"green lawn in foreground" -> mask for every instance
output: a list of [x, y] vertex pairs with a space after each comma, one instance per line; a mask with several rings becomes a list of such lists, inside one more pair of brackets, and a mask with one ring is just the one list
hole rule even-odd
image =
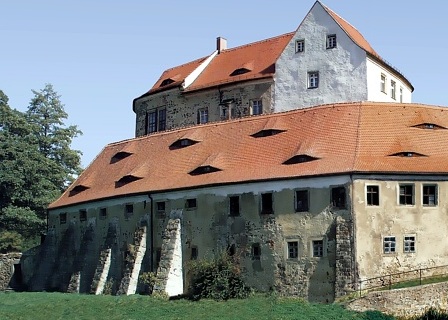
[[363, 319], [362, 314], [348, 311], [336, 304], [328, 305], [319, 305], [304, 303], [296, 299], [285, 299], [272, 296], [257, 295], [243, 300], [231, 300], [224, 302], [219, 302], [208, 300], [203, 300], [196, 302], [184, 300], [169, 301], [164, 299], [138, 295], [126, 296], [101, 296], [55, 293], [26, 293], [0, 293], [0, 319], [43, 319], [47, 320], [60, 319], [154, 319], [259, 319], [313, 319], [317, 320], [326, 319]]

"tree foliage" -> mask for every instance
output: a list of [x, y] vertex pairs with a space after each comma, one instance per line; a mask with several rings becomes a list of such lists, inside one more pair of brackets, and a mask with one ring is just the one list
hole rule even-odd
[[66, 186], [80, 170], [80, 152], [70, 149], [71, 140], [81, 133], [76, 126], [65, 127], [64, 121], [67, 117], [59, 97], [50, 84], [46, 85], [44, 89], [38, 92], [33, 90], [35, 96], [31, 101], [27, 111], [23, 113], [10, 107], [8, 103], [8, 97], [0, 90], [0, 228], [1, 250], [18, 250], [20, 241], [38, 236], [40, 232], [44, 231], [46, 216], [46, 207], [59, 196]]

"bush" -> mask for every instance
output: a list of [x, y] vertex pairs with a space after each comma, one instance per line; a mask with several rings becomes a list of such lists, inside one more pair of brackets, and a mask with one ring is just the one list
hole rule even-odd
[[448, 313], [444, 311], [439, 310], [435, 308], [432, 307], [428, 309], [423, 315], [412, 318], [412, 320], [447, 320], [448, 318]]
[[368, 320], [393, 320], [396, 319], [392, 316], [384, 314], [378, 311], [367, 311], [363, 313], [363, 319]]
[[235, 259], [224, 252], [209, 260], [205, 259], [201, 260], [193, 261], [190, 266], [192, 274], [189, 297], [193, 300], [198, 300], [202, 298], [207, 298], [217, 300], [227, 300], [231, 298], [247, 298], [250, 292], [250, 288], [246, 285], [242, 279], [239, 266]]

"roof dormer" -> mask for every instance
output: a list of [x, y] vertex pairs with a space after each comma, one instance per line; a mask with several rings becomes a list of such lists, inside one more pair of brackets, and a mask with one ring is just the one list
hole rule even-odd
[[208, 165], [203, 165], [205, 166], [200, 166], [193, 170], [188, 173], [191, 175], [199, 175], [206, 174], [219, 171], [223, 171], [221, 169]]
[[292, 157], [283, 162], [283, 164], [289, 165], [294, 164], [309, 162], [320, 159], [306, 154], [300, 154]]
[[126, 175], [119, 179], [120, 180], [115, 181], [115, 187], [118, 188], [135, 181], [142, 179], [142, 177], [137, 176], [130, 174], [131, 175]]
[[426, 155], [419, 153], [411, 151], [403, 151], [398, 153], [390, 154], [389, 156], [406, 157], [426, 157]]
[[112, 164], [117, 162], [132, 155], [132, 153], [130, 152], [125, 151], [122, 151], [118, 152], [111, 158], [110, 163]]
[[175, 82], [176, 81], [170, 78], [166, 78], [168, 79], [164, 79], [161, 83], [159, 87], [163, 87]]
[[72, 188], [69, 192], [69, 197], [74, 196], [90, 188], [91, 187], [89, 187], [85, 185], [79, 184]]
[[173, 150], [174, 149], [179, 149], [194, 145], [195, 144], [199, 142], [188, 138], [181, 138], [172, 143], [169, 147], [169, 149]]
[[257, 138], [271, 136], [276, 135], [280, 133], [284, 132], [287, 130], [271, 129], [263, 129], [251, 135], [252, 137]]
[[420, 124], [412, 126], [421, 129], [438, 130], [442, 129], [446, 129], [445, 127], [438, 125], [434, 123], [422, 123]]

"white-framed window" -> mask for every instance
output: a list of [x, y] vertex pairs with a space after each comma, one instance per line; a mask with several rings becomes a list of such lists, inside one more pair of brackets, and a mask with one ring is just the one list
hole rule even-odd
[[400, 184], [399, 187], [399, 204], [402, 205], [414, 205], [414, 185], [412, 184]]
[[288, 259], [297, 259], [299, 255], [298, 252], [299, 252], [298, 241], [288, 241], [287, 244], [287, 249]]
[[396, 82], [392, 80], [391, 79], [391, 84], [390, 84], [391, 86], [390, 90], [391, 94], [391, 98], [395, 100], [396, 98]]
[[301, 39], [296, 41], [296, 49], [295, 47], [296, 53], [303, 52], [304, 52], [305, 48], [305, 40], [303, 39]]
[[261, 98], [256, 100], [252, 100], [251, 103], [252, 115], [259, 115], [263, 113], [263, 107]]
[[435, 184], [424, 184], [422, 187], [422, 202], [423, 206], [437, 206], [438, 202], [438, 186]]
[[203, 108], [198, 110], [198, 116], [197, 123], [199, 124], [203, 124], [208, 122], [208, 108]]
[[403, 103], [403, 89], [404, 88], [400, 87], [399, 92], [399, 99], [400, 103]]
[[416, 250], [416, 245], [415, 236], [413, 235], [406, 235], [404, 236], [403, 249], [405, 253], [414, 253]]
[[388, 236], [383, 238], [383, 252], [386, 254], [395, 253], [396, 251], [396, 240], [395, 236]]
[[336, 48], [337, 44], [336, 38], [336, 34], [329, 34], [331, 35], [327, 35], [326, 42], [326, 49], [331, 49]]
[[381, 92], [386, 93], [386, 76], [385, 74], [381, 74], [380, 81], [380, 88]]
[[367, 185], [366, 188], [366, 201], [368, 206], [378, 206], [379, 204], [379, 186], [377, 185]]
[[309, 89], [318, 88], [319, 84], [319, 72], [317, 71], [312, 71], [308, 72], [308, 87]]
[[324, 253], [324, 243], [323, 239], [319, 239], [321, 240], [313, 240], [312, 243], [312, 256], [315, 257], [323, 257]]

